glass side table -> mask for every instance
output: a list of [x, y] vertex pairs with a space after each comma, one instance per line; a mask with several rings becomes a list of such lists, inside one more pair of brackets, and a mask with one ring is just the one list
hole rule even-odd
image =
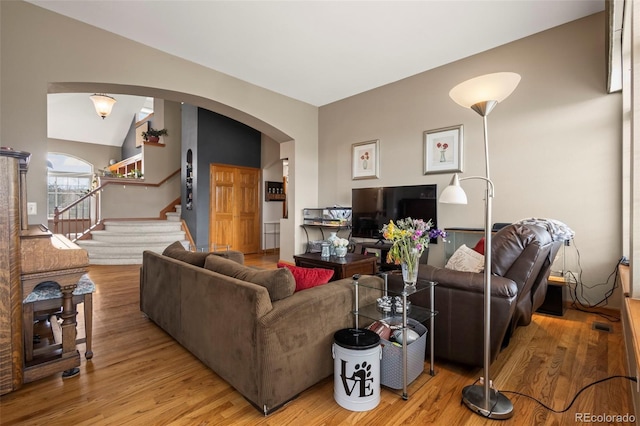
[[[359, 287], [375, 288], [371, 286], [358, 283], [360, 275], [354, 275], [353, 280], [355, 299], [354, 307], [355, 327], [359, 329], [360, 316], [377, 321], [384, 320], [391, 325], [399, 326], [402, 331], [402, 399], [408, 400], [407, 388], [409, 383], [407, 375], [408, 367], [407, 334], [409, 317], [421, 323], [429, 321], [428, 333], [430, 349], [430, 375], [435, 376], [434, 363], [434, 329], [435, 323], [434, 318], [437, 313], [434, 308], [435, 287], [437, 283], [419, 277], [415, 286], [405, 286], [401, 274], [389, 272], [378, 274], [384, 279], [384, 285], [382, 289], [374, 288], [380, 291], [381, 296], [399, 296], [402, 301], [402, 313], [395, 315], [380, 311], [376, 302], [365, 306], [359, 306]], [[409, 315], [407, 311], [407, 298], [411, 295], [423, 291], [429, 291], [430, 297], [430, 307], [411, 306]]]

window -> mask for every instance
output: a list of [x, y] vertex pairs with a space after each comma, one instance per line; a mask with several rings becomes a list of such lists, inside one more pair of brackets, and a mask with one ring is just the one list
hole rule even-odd
[[[92, 189], [93, 173], [93, 166], [83, 160], [66, 154], [56, 153], [48, 153], [47, 157], [48, 175], [48, 217], [53, 218], [55, 206], [62, 208], [77, 200], [88, 191]], [[91, 204], [90, 197], [81, 203], [77, 209], [73, 209], [72, 217], [87, 219], [90, 217]], [[65, 218], [69, 218], [68, 214]]]

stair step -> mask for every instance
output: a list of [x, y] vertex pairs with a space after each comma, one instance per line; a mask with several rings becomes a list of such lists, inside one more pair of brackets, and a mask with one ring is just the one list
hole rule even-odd
[[91, 265], [129, 265], [142, 264], [142, 256], [133, 256], [126, 258], [91, 258], [91, 256], [89, 260]]
[[123, 255], [140, 254], [145, 250], [149, 250], [161, 253], [168, 245], [172, 244], [175, 240], [168, 244], [164, 242], [160, 243], [132, 243], [128, 241], [124, 241], [116, 245], [110, 244], [109, 242], [90, 240], [86, 240], [84, 241], [78, 241], [78, 245], [88, 251], [90, 255]]
[[106, 256], [89, 254], [89, 262], [91, 265], [98, 264], [115, 264], [119, 265], [132, 264], [142, 264], [142, 254], [133, 254], [125, 256]]
[[[185, 239], [186, 235], [182, 228], [182, 224], [179, 220], [152, 220], [130, 221], [105, 221], [105, 230], [91, 231], [92, 240], [81, 240], [76, 243], [87, 251], [90, 264], [113, 265], [142, 264], [142, 253], [146, 250], [162, 253], [167, 246], [178, 240], [188, 248], [189, 244]], [[175, 212], [167, 216], [176, 216]]]
[[168, 212], [166, 213], [167, 219], [167, 221], [172, 222], [180, 222], [181, 220], [181, 214], [177, 212]]
[[173, 221], [163, 220], [155, 220], [153, 221], [108, 221], [104, 223], [105, 227], [105, 231], [122, 232], [141, 232], [143, 233], [156, 232], [182, 231], [181, 223]]
[[162, 253], [167, 245], [154, 246], [150, 245], [140, 246], [142, 245], [128, 245], [112, 246], [97, 244], [86, 244], [89, 240], [80, 246], [88, 250], [89, 256], [89, 263], [92, 264], [120, 265], [125, 264], [142, 264], [142, 253], [145, 251], [153, 251], [157, 253]]
[[121, 232], [99, 231], [92, 231], [92, 237], [94, 241], [99, 241], [116, 243], [120, 244], [139, 243], [160, 243], [165, 242], [169, 244], [178, 240], [185, 240], [185, 231], [173, 232], [149, 232], [133, 233]]

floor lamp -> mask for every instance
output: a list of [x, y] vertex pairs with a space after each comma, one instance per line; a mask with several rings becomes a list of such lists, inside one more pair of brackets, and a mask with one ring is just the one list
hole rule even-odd
[[487, 116], [497, 104], [507, 98], [516, 88], [520, 80], [520, 75], [508, 72], [501, 72], [477, 77], [461, 83], [453, 88], [449, 94], [454, 101], [465, 108], [470, 108], [483, 117], [485, 159], [486, 175], [460, 178], [455, 173], [450, 184], [442, 193], [439, 199], [440, 203], [467, 204], [467, 198], [460, 185], [461, 180], [478, 179], [485, 181], [486, 185], [485, 204], [485, 228], [484, 299], [484, 348], [483, 383], [479, 385], [469, 385], [464, 388], [462, 394], [462, 400], [469, 409], [484, 417], [494, 419], [507, 419], [513, 415], [513, 405], [507, 397], [491, 387], [490, 374], [490, 335], [491, 303], [491, 258], [492, 202], [494, 195], [494, 185], [490, 179], [488, 145]]

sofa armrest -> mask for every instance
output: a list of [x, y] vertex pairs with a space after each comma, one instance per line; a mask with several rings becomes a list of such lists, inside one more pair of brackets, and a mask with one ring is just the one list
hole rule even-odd
[[[259, 342], [262, 346], [259, 350], [260, 364], [259, 369], [262, 376], [261, 384], [264, 388], [263, 394], [270, 394], [273, 400], [265, 401], [267, 406], [290, 399], [303, 390], [333, 373], [333, 361], [331, 351], [334, 333], [338, 330], [354, 326], [354, 290], [351, 278], [330, 282], [320, 286], [296, 292], [290, 297], [273, 302], [273, 309], [259, 319]], [[381, 291], [362, 287], [359, 294], [361, 304], [372, 303]], [[375, 286], [381, 289], [383, 282], [381, 278], [372, 276], [361, 276], [360, 284]]]
[[[445, 286], [449, 288], [470, 292], [484, 294], [484, 273], [467, 272], [435, 267], [421, 264], [419, 267], [419, 277], [437, 282], [439, 286]], [[518, 290], [517, 285], [513, 280], [500, 276], [492, 275], [491, 280], [491, 297], [511, 298], [516, 297]]]
[[[483, 366], [484, 356], [484, 280], [483, 273], [460, 272], [426, 265], [419, 265], [419, 276], [436, 282], [435, 291], [435, 310], [439, 313], [435, 316], [434, 345], [435, 357], [458, 363], [476, 366]], [[507, 333], [514, 312], [517, 293], [517, 285], [511, 279], [492, 275], [491, 286], [491, 324], [490, 357], [492, 361], [498, 356]], [[412, 302], [418, 306], [429, 307], [429, 292], [421, 292], [411, 296]]]

